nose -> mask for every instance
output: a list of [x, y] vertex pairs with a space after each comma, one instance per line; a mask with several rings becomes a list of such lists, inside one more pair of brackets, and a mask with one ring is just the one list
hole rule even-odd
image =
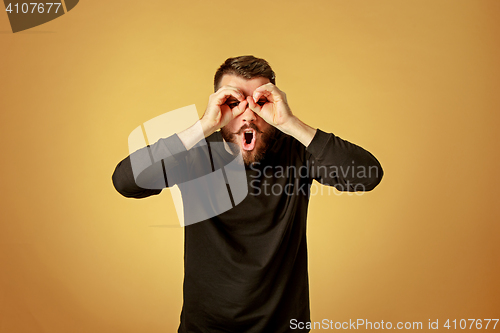
[[247, 106], [243, 114], [242, 115], [242, 120], [246, 122], [252, 122], [256, 120], [256, 114], [250, 109], [248, 105]]

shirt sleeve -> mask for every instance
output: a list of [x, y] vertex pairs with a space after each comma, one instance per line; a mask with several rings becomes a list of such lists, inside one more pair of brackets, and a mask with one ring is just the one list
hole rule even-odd
[[167, 138], [158, 140], [155, 144], [142, 148], [131, 154], [121, 161], [116, 167], [112, 176], [112, 181], [115, 188], [119, 193], [126, 197], [135, 198], [142, 198], [159, 194], [163, 188], [169, 187], [175, 184], [175, 177], [169, 177], [167, 180], [167, 174], [172, 175], [180, 174], [175, 170], [182, 170], [185, 159], [186, 149], [176, 134]]
[[318, 129], [313, 139], [305, 151], [310, 154], [307, 159], [312, 178], [325, 185], [333, 186], [340, 191], [346, 191], [350, 192], [359, 191], [369, 191], [376, 187], [380, 182], [383, 176], [383, 170], [378, 160], [369, 152], [361, 147], [340, 138], [331, 133], [326, 133]]

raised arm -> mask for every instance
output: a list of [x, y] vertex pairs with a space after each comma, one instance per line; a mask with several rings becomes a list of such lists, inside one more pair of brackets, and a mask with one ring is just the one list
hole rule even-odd
[[371, 153], [359, 146], [342, 139], [331, 133], [326, 133], [318, 129], [313, 139], [306, 150], [310, 155], [308, 161], [313, 178], [322, 184], [335, 187], [338, 191], [359, 192], [372, 191], [380, 182], [383, 176], [383, 171], [379, 162]]
[[[292, 114], [286, 98], [286, 94], [270, 82], [256, 89], [252, 97], [247, 97], [250, 108], [267, 122], [281, 131], [293, 137], [303, 144], [309, 154], [308, 161], [312, 177], [324, 185], [334, 186], [341, 191], [369, 191], [379, 184], [383, 175], [383, 171], [379, 162], [371, 153], [360, 147], [336, 136], [311, 127]], [[255, 102], [264, 97], [268, 102], [261, 106]]]
[[138, 150], [127, 157], [118, 164], [112, 176], [113, 185], [117, 191], [125, 197], [136, 198], [142, 198], [161, 193], [162, 188], [169, 187], [179, 182], [188, 180], [185, 163], [189, 156], [199, 156], [193, 149], [203, 138], [207, 137], [225, 125], [244, 111], [246, 103], [241, 103], [235, 107], [231, 108], [225, 103], [231, 96], [239, 101], [245, 101], [244, 95], [237, 89], [230, 86], [224, 86], [210, 96], [207, 108], [202, 118], [190, 127], [167, 138], [161, 139], [152, 145]]
[[[167, 138], [159, 140], [152, 145], [140, 149], [123, 159], [116, 167], [112, 176], [112, 181], [115, 188], [119, 193], [126, 197], [133, 198], [142, 198], [159, 194], [163, 188], [175, 185], [175, 175], [179, 174], [178, 170], [182, 167], [182, 163], [185, 158], [187, 151], [177, 135], [177, 133]], [[167, 178], [167, 173], [174, 176]]]

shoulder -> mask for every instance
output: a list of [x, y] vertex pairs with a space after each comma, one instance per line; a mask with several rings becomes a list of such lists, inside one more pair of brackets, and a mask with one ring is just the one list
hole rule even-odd
[[204, 139], [208, 142], [222, 142], [223, 140], [222, 135], [220, 131], [220, 130], [213, 133]]
[[275, 134], [273, 136], [270, 141], [268, 151], [266, 152], [266, 156], [270, 156], [278, 159], [282, 161], [287, 161], [288, 164], [292, 163], [295, 164], [298, 162], [302, 162], [306, 160], [308, 152], [306, 151], [306, 147], [295, 138], [280, 131], [276, 130]]

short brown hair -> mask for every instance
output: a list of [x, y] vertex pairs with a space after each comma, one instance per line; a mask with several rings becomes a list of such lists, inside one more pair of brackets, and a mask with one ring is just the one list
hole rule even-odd
[[227, 74], [239, 76], [248, 79], [252, 79], [258, 77], [268, 78], [271, 83], [275, 85], [275, 74], [266, 60], [255, 57], [251, 55], [247, 55], [227, 59], [219, 68], [215, 73], [214, 82], [214, 91], [218, 90], [220, 82], [222, 79], [223, 75]]

